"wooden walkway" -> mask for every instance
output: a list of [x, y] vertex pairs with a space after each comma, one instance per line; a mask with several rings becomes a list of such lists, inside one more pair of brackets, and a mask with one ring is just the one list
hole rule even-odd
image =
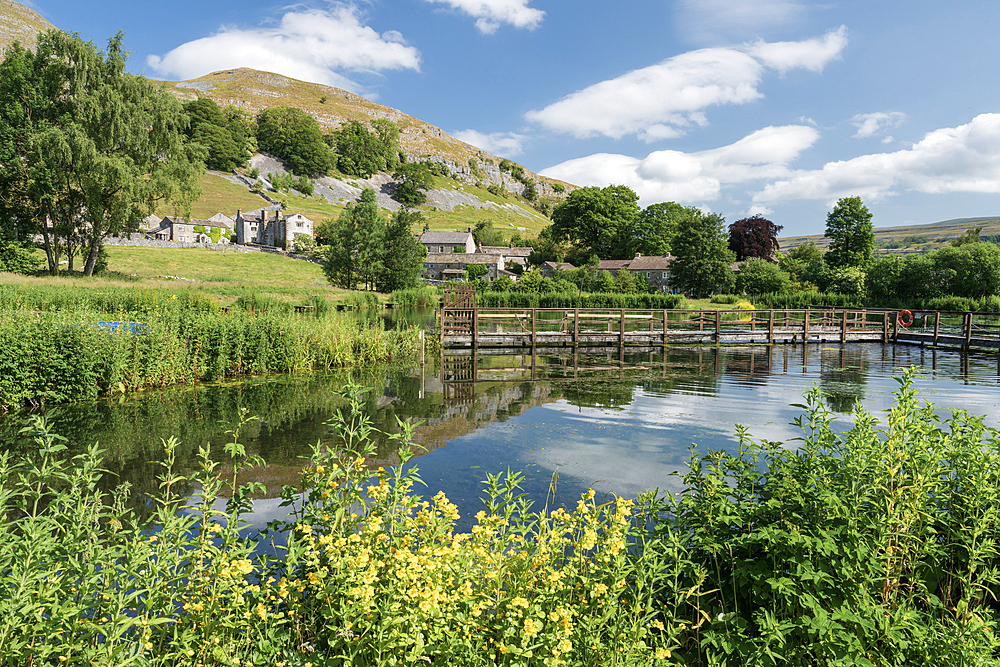
[[514, 348], [611, 346], [616, 347], [663, 347], [677, 344], [724, 345], [871, 341], [968, 348], [1000, 348], [1000, 313], [914, 312], [911, 326], [905, 327], [896, 310], [806, 308], [802, 310], [678, 310], [478, 308], [465, 300], [445, 305], [441, 312], [440, 325], [443, 346], [455, 348]]

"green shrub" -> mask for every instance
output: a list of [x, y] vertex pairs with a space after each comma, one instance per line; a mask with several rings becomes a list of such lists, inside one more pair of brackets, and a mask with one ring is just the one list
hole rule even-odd
[[742, 296], [733, 294], [720, 294], [718, 295], [714, 295], [710, 297], [710, 303], [723, 304], [735, 304], [744, 299]]

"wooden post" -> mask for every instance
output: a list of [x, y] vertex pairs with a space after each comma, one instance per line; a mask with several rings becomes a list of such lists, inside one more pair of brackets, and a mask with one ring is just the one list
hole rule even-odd
[[472, 313], [472, 346], [475, 348], [478, 344], [478, 308], [474, 306]]
[[888, 311], [883, 311], [883, 333], [882, 340], [883, 344], [888, 343]]
[[964, 340], [965, 338], [964, 346], [967, 351], [970, 346], [972, 334], [972, 312], [965, 313]]
[[894, 343], [898, 340], [899, 318], [898, 314], [894, 314], [893, 325], [893, 334], [892, 338]]
[[699, 318], [699, 332], [703, 332], [704, 328], [704, 311], [699, 311], [698, 320]]
[[721, 311], [716, 310], [716, 321], [715, 326], [716, 342], [717, 346], [720, 342], [721, 334]]
[[533, 349], [536, 344], [536, 309], [532, 307], [531, 312], [531, 342]]
[[808, 343], [809, 330], [810, 310], [808, 306], [804, 312], [803, 340], [803, 344]]
[[620, 336], [619, 341], [621, 346], [624, 347], [625, 337], [625, 310], [621, 308], [620, 313], [620, 323], [619, 330]]
[[841, 342], [842, 344], [846, 342], [847, 330], [847, 320], [848, 312], [846, 309], [842, 311], [841, 336]]
[[773, 345], [774, 333], [774, 310], [769, 310], [768, 335], [768, 343]]
[[940, 312], [935, 312], [935, 321], [933, 337], [933, 345], [936, 347], [938, 344], [939, 329], [940, 319]]
[[579, 307], [574, 312], [574, 335], [573, 337], [574, 347], [578, 346], [579, 334]]
[[662, 346], [666, 349], [668, 341], [667, 335], [668, 323], [668, 312], [665, 308], [663, 311], [663, 329]]

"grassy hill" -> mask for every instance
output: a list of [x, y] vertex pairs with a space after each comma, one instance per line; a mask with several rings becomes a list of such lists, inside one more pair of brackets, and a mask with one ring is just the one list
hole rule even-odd
[[0, 54], [13, 42], [18, 41], [24, 46], [34, 50], [36, 45], [36, 37], [38, 33], [47, 31], [55, 27], [33, 10], [21, 4], [7, 0], [0, 0]]
[[[885, 254], [908, 254], [939, 249], [948, 245], [951, 241], [960, 237], [971, 228], [982, 227], [981, 236], [1000, 234], [1000, 216], [988, 217], [960, 218], [920, 225], [875, 228], [876, 244], [876, 255]], [[829, 247], [830, 239], [820, 235], [781, 237], [779, 241], [782, 250], [786, 251], [810, 241], [823, 250]]]

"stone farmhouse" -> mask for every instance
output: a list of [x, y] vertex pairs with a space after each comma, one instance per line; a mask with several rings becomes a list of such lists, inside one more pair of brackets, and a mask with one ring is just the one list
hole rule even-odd
[[443, 254], [457, 252], [470, 254], [476, 252], [476, 243], [469, 227], [468, 232], [438, 232], [424, 231], [420, 238], [420, 243], [425, 246], [428, 254]]
[[493, 255], [503, 255], [508, 266], [515, 264], [521, 265], [522, 269], [527, 269], [527, 260], [533, 249], [532, 247], [494, 246], [482, 246], [475, 252]]
[[675, 293], [680, 291], [670, 285], [670, 264], [673, 259], [669, 256], [646, 256], [636, 253], [635, 258], [628, 260], [601, 260], [597, 270], [607, 270], [613, 275], [617, 275], [620, 270], [627, 270], [636, 275], [641, 275], [645, 277], [652, 288], [656, 291], [666, 293]]
[[145, 234], [146, 238], [156, 240], [196, 243], [216, 243], [225, 244], [231, 242], [233, 220], [221, 213], [217, 213], [207, 220], [199, 219], [186, 219], [174, 216], [165, 216], [157, 225], [153, 225]]
[[505, 258], [501, 255], [489, 255], [481, 253], [453, 253], [432, 253], [427, 255], [424, 261], [423, 279], [440, 280], [446, 281], [460, 278], [469, 266], [475, 264], [485, 265], [489, 271], [482, 278], [493, 281], [500, 275], [510, 275], [504, 270], [505, 264]]
[[557, 271], [566, 271], [576, 269], [573, 265], [565, 262], [559, 263], [551, 261], [545, 261], [539, 268], [540, 274], [545, 278], [554, 278]]
[[233, 225], [237, 244], [255, 244], [279, 247], [290, 249], [298, 235], [304, 235], [313, 236], [314, 222], [300, 213], [285, 215], [279, 210], [260, 209], [244, 213], [238, 210], [236, 218]]

